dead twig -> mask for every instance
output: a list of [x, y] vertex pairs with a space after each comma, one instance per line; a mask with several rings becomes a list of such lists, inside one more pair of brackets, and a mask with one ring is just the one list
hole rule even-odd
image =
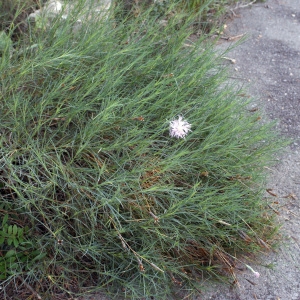
[[246, 278], [245, 278], [249, 283], [253, 285], [257, 285], [257, 284], [250, 280]]
[[237, 17], [236, 12], [235, 14], [234, 9], [230, 9], [230, 10], [234, 17]]
[[243, 5], [239, 5], [239, 3], [235, 9], [244, 8], [250, 6], [256, 2], [256, 0], [254, 0], [251, 2]]
[[130, 246], [122, 236], [118, 229], [117, 228], [115, 223], [112, 217], [108, 216], [111, 221], [113, 226], [117, 232], [120, 239], [124, 248], [124, 246], [130, 251], [131, 251], [136, 258], [137, 259], [140, 271], [143, 272], [145, 271], [142, 261], [145, 261], [155, 269], [163, 273], [165, 272], [156, 265], [140, 255], [130, 247]]
[[279, 215], [281, 214], [270, 205], [268, 203], [268, 207], [274, 211], [277, 215]]
[[272, 190], [274, 189], [266, 189], [266, 190], [271, 196], [276, 197], [277, 197], [277, 194], [273, 193]]
[[258, 111], [258, 107], [254, 107], [254, 108], [248, 110], [249, 112], [253, 112]]
[[26, 282], [25, 281], [22, 277], [18, 275], [19, 276], [16, 276], [19, 280], [23, 282], [23, 283], [26, 287], [27, 289], [31, 291], [31, 292], [37, 299], [42, 300], [42, 298], [30, 285]]
[[235, 8], [230, 9], [230, 10], [234, 17], [235, 17], [239, 16], [233, 11], [241, 8], [244, 8], [250, 6], [256, 2], [256, 0], [252, 0], [254, 1], [244, 4], [237, 3], [235, 7]]
[[222, 37], [220, 38], [228, 41], [231, 41], [242, 38], [245, 34], [244, 32], [243, 34], [237, 35], [236, 36]]
[[293, 193], [291, 193], [285, 196], [282, 197], [284, 198], [289, 198], [293, 200], [297, 200], [296, 195]]
[[229, 61], [233, 64], [237, 63], [236, 62], [236, 60], [231, 58], [225, 57], [221, 57], [224, 59]]

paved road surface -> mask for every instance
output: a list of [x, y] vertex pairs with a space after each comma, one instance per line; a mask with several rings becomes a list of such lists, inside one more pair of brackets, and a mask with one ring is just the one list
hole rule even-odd
[[[239, 82], [249, 84], [249, 93], [257, 98], [257, 107], [264, 108], [269, 118], [278, 120], [277, 129], [284, 135], [293, 139], [293, 143], [286, 153], [281, 157], [278, 166], [272, 170], [269, 185], [278, 196], [275, 200], [280, 203], [274, 207], [280, 212], [279, 217], [283, 223], [282, 232], [287, 238], [285, 244], [280, 247], [276, 253], [270, 253], [266, 256], [260, 258], [252, 267], [262, 275], [257, 279], [248, 271], [241, 275], [239, 281], [240, 287], [232, 290], [227, 287], [216, 285], [211, 286], [207, 292], [196, 300], [206, 300], [210, 299], [223, 300], [300, 300], [300, 0], [271, 0], [258, 4], [235, 11], [237, 15], [234, 20], [228, 22], [225, 34], [232, 37], [245, 33], [249, 36], [246, 41], [234, 49], [228, 56], [237, 61], [232, 66], [233, 77], [239, 78]], [[273, 269], [262, 267], [269, 264], [274, 265]], [[246, 279], [251, 280], [255, 285], [250, 284]], [[291, 194], [292, 198], [282, 198]], [[219, 47], [226, 47], [227, 42]]]

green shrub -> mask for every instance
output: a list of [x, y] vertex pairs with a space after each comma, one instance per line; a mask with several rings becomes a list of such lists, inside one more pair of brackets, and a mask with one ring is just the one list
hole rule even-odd
[[[63, 300], [62, 290], [67, 294], [94, 291], [100, 289], [134, 299], [153, 296], [163, 299], [176, 287], [194, 292], [203, 274], [212, 275], [234, 274], [235, 253], [260, 250], [260, 239], [267, 243], [274, 228], [270, 214], [262, 196], [265, 174], [263, 167], [269, 163], [273, 152], [278, 148], [269, 125], [262, 125], [256, 114], [249, 111], [239, 92], [226, 82], [227, 75], [213, 46], [200, 40], [194, 43], [189, 42], [189, 29], [193, 20], [183, 21], [170, 13], [168, 24], [164, 26], [148, 11], [136, 18], [124, 21], [111, 18], [101, 21], [94, 17], [75, 31], [71, 28], [76, 22], [76, 16], [63, 21], [58, 17], [47, 30], [30, 28], [28, 43], [16, 45], [11, 60], [2, 60], [0, 67], [1, 134], [0, 139], [0, 190], [2, 203], [12, 207], [20, 220], [26, 223], [34, 248], [47, 255], [36, 260], [28, 271], [25, 267], [17, 272], [46, 299], [52, 299], [57, 292]], [[170, 121], [182, 116], [193, 126], [184, 139], [169, 136]], [[15, 278], [11, 275], [1, 283], [4, 291]]]

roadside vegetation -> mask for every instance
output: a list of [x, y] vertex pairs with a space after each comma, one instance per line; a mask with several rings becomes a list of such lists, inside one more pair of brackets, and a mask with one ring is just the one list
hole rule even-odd
[[161, 4], [153, 4], [135, 14], [124, 14], [124, 7], [114, 6], [107, 17], [99, 18], [95, 10], [89, 9], [86, 18], [82, 17], [86, 2], [82, 0], [66, 18], [63, 12], [52, 19], [31, 23], [23, 18], [39, 6], [33, 1], [20, 1], [17, 6], [9, 6], [9, 13], [1, 16], [0, 73], [0, 198], [0, 294], [3, 299], [25, 299], [29, 296], [44, 299], [63, 299], [100, 290], [110, 295], [133, 299], [163, 299], [178, 291], [185, 291], [191, 295], [199, 292], [203, 278], [217, 278], [234, 282], [240, 255], [254, 254], [272, 247], [272, 237], [276, 230], [273, 214], [264, 198], [266, 170], [281, 145], [270, 124], [262, 123], [257, 112], [249, 111], [243, 94], [228, 82], [226, 70], [220, 59], [224, 54], [217, 53], [204, 34], [195, 41], [190, 40], [200, 10], [208, 16], [210, 7], [222, 6], [225, 1], [187, 1], [188, 8], [181, 10], [177, 3], [169, 1], [162, 9]]

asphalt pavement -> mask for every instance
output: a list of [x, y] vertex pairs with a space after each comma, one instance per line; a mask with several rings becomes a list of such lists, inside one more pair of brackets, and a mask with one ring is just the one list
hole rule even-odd
[[300, 0], [270, 0], [231, 11], [231, 18], [227, 22], [222, 41], [218, 47], [222, 49], [231, 46], [242, 36], [246, 36], [246, 40], [228, 53], [232, 77], [236, 82], [245, 86], [249, 93], [255, 100], [252, 106], [260, 109], [270, 120], [277, 120], [276, 130], [282, 135], [291, 139], [292, 141], [286, 152], [279, 156], [277, 166], [269, 170], [270, 176], [267, 188], [272, 189], [272, 193], [277, 196], [269, 195], [272, 207], [277, 211], [279, 221], [283, 224], [280, 230], [282, 237], [281, 246], [275, 251], [271, 251], [255, 259], [251, 265], [255, 271], [260, 272], [260, 277], [256, 279], [248, 269], [238, 275], [238, 284], [233, 287], [217, 284], [209, 284], [206, 291], [195, 299], [200, 300], [214, 299], [219, 300], [300, 300], [300, 157]]

